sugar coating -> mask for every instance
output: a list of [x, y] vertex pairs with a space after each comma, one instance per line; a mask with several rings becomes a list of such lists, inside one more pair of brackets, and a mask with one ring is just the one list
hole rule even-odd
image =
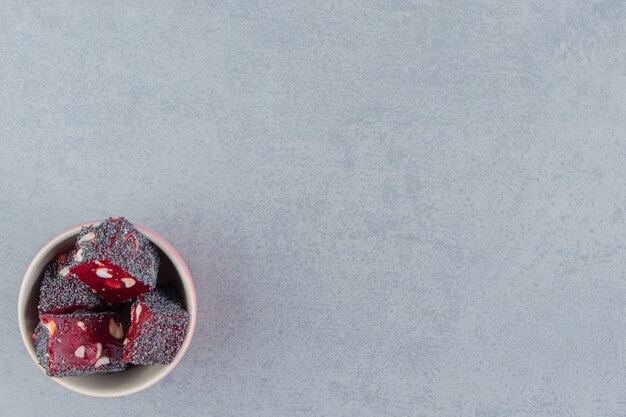
[[[40, 321], [36, 327], [33, 335], [35, 343], [36, 353], [39, 362], [49, 376], [61, 377], [68, 376], [73, 376], [92, 375], [98, 373], [112, 373], [122, 371], [127, 367], [122, 357], [109, 357], [110, 363], [97, 369], [90, 368], [84, 369], [70, 369], [63, 371], [58, 371], [53, 374], [50, 371], [50, 366], [48, 354], [48, 341], [50, 336], [48, 328]], [[105, 312], [99, 313], [83, 311], [77, 311], [73, 313], [61, 315], [49, 314], [48, 317], [66, 318], [70, 317], [88, 323], [92, 320], [96, 320], [101, 323], [108, 320], [112, 317], [119, 321], [119, 314], [111, 312]]]
[[[152, 289], [156, 286], [157, 276], [160, 260], [157, 250], [151, 242], [129, 222], [124, 217], [114, 218], [110, 217], [97, 226], [83, 227], [78, 235], [76, 248], [81, 251], [81, 258], [73, 260], [72, 267], [90, 260], [97, 260], [105, 258], [121, 267], [135, 278]], [[95, 237], [91, 239], [84, 238], [89, 233], [94, 233]]]
[[145, 365], [158, 364], [168, 364], [174, 359], [184, 339], [189, 322], [189, 315], [183, 307], [178, 294], [172, 289], [165, 290], [157, 289], [146, 294], [140, 295], [133, 306], [136, 310], [138, 305], [142, 305], [143, 311], [148, 310], [152, 315], [146, 320], [137, 324], [133, 318], [129, 335], [134, 334], [133, 338], [124, 346], [124, 358], [129, 363]]
[[68, 266], [72, 258], [73, 251], [69, 251], [51, 262], [46, 267], [40, 288], [40, 292], [38, 310], [39, 314], [69, 313], [78, 309], [98, 310], [106, 307], [106, 302], [73, 274], [69, 272], [66, 276], [61, 276], [60, 272], [63, 268]]

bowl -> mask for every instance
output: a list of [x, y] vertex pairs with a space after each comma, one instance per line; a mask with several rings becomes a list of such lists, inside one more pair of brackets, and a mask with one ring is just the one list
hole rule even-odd
[[45, 267], [52, 260], [73, 247], [82, 226], [98, 225], [102, 221], [92, 221], [75, 226], [61, 233], [52, 239], [39, 250], [26, 269], [18, 295], [18, 323], [22, 339], [28, 353], [36, 365], [46, 377], [74, 392], [95, 397], [116, 397], [134, 394], [155, 384], [167, 376], [180, 362], [189, 346], [195, 329], [197, 310], [196, 292], [191, 275], [182, 257], [167, 240], [152, 230], [135, 224], [136, 228], [148, 238], [157, 248], [161, 256], [161, 261], [156, 285], [170, 285], [178, 289], [190, 318], [187, 333], [180, 349], [173, 361], [166, 365], [149, 365], [145, 366], [131, 365], [124, 371], [118, 373], [83, 376], [48, 377], [42, 367], [38, 364], [32, 334], [38, 322], [37, 308], [39, 296], [39, 289]]

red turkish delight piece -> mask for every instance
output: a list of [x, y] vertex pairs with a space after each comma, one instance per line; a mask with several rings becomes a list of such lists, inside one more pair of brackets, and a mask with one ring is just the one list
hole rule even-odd
[[69, 264], [72, 257], [73, 251], [69, 251], [51, 262], [46, 267], [40, 288], [39, 302], [38, 309], [39, 314], [64, 314], [83, 309], [90, 310], [102, 310], [106, 305], [104, 300], [76, 277], [76, 275], [70, 272]]
[[124, 358], [127, 363], [146, 365], [159, 363], [168, 364], [173, 360], [181, 346], [189, 323], [189, 315], [182, 306], [179, 296], [172, 290], [165, 290], [158, 289], [139, 296], [131, 308], [131, 320], [127, 338], [124, 342]]
[[83, 227], [78, 237], [70, 271], [75, 274], [81, 281], [90, 287], [106, 300], [112, 303], [117, 303], [132, 299], [142, 293], [155, 289], [160, 258], [157, 251], [153, 244], [130, 223], [124, 217], [119, 218], [109, 218], [97, 226]]
[[125, 369], [126, 365], [123, 358], [123, 346], [124, 330], [117, 313], [109, 312], [96, 313], [86, 312], [75, 312], [67, 315], [42, 315], [33, 337], [35, 341], [38, 360], [49, 376], [70, 376], [117, 372]]

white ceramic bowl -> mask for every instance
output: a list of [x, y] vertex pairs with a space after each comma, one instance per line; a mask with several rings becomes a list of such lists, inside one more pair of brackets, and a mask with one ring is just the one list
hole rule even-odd
[[[196, 292], [191, 275], [183, 259], [170, 243], [158, 234], [142, 226], [134, 225], [160, 250], [161, 260], [158, 277], [158, 285], [166, 284], [176, 287], [182, 296], [183, 302], [190, 316], [189, 326], [183, 343], [173, 362], [167, 365], [133, 366], [122, 372], [110, 374], [101, 374], [88, 376], [56, 377], [47, 377], [66, 388], [81, 394], [98, 397], [118, 397], [136, 393], [149, 387], [161, 380], [173, 370], [182, 359], [190, 344], [195, 328], [197, 312]], [[34, 257], [25, 272], [18, 296], [18, 322], [21, 335], [28, 353], [38, 368], [46, 375], [44, 369], [38, 364], [32, 334], [38, 322], [37, 306], [39, 295], [39, 289], [45, 266], [57, 256], [72, 248], [82, 226], [101, 223], [99, 220], [78, 225], [59, 234], [44, 245]]]

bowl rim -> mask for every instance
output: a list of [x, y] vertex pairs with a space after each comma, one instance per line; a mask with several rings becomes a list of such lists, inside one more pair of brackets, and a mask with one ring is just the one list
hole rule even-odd
[[48, 378], [71, 391], [81, 394], [94, 397], [107, 398], [119, 397], [131, 395], [147, 389], [165, 378], [181, 361], [189, 347], [195, 330], [197, 314], [197, 299], [195, 287], [191, 274], [183, 258], [173, 246], [163, 236], [148, 228], [137, 224], [133, 225], [169, 258], [179, 275], [186, 294], [187, 308], [190, 318], [187, 332], [177, 355], [171, 363], [163, 366], [162, 371], [150, 378], [137, 384], [138, 385], [118, 391], [100, 392], [96, 389], [82, 387], [73, 385], [63, 378], [49, 377], [38, 362], [32, 340], [32, 336], [24, 321], [26, 298], [26, 289], [31, 288], [35, 266], [41, 263], [41, 259], [62, 241], [79, 233], [81, 228], [85, 226], [99, 224], [104, 220], [94, 220], [73, 226], [59, 233], [42, 246], [29, 263], [22, 278], [18, 294], [17, 313], [18, 325], [23, 344], [31, 358], [37, 366]]

